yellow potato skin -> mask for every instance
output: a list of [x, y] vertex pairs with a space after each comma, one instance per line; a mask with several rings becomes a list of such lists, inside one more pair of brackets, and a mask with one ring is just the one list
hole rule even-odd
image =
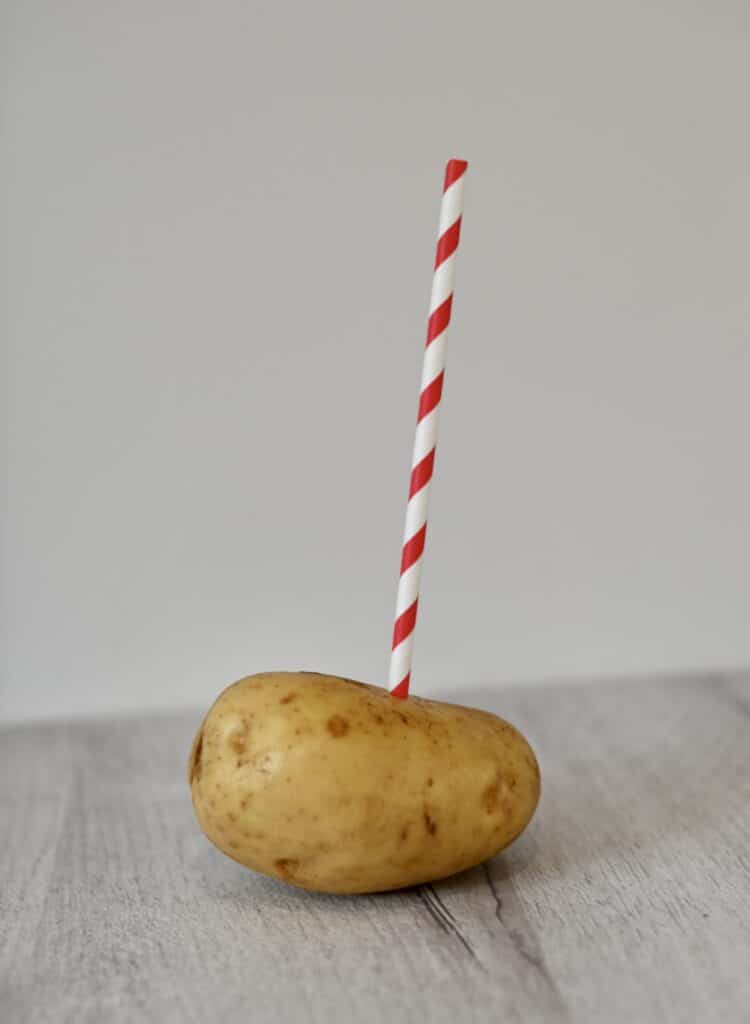
[[532, 748], [513, 726], [489, 712], [413, 697], [400, 701], [384, 689], [333, 676], [302, 672], [272, 672], [245, 677], [224, 691], [209, 711], [195, 739], [189, 762], [189, 777], [196, 816], [207, 837], [224, 853], [247, 867], [306, 889], [335, 893], [360, 893], [390, 890], [438, 879], [475, 865], [496, 854], [520, 834], [533, 815], [541, 792], [539, 770]]

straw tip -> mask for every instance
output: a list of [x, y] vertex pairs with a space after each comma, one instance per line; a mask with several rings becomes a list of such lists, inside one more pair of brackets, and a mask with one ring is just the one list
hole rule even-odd
[[446, 189], [465, 173], [468, 166], [468, 162], [462, 159], [452, 158], [447, 163], [446, 168], [444, 189]]

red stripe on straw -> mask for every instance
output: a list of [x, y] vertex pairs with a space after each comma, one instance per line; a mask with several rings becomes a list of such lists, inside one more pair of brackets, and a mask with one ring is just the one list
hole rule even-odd
[[408, 570], [421, 556], [424, 549], [426, 537], [426, 522], [421, 528], [403, 547], [401, 569], [402, 574]]
[[447, 162], [443, 191], [445, 191], [466, 171], [468, 164], [465, 160], [452, 159]]
[[443, 332], [450, 322], [452, 303], [452, 294], [429, 316], [426, 345], [428, 345]]
[[435, 456], [435, 447], [413, 468], [410, 479], [409, 498], [411, 498], [428, 483], [432, 476]]
[[392, 696], [402, 699], [408, 698], [410, 678], [410, 673], [408, 673], [401, 682], [390, 691]]
[[435, 407], [441, 399], [444, 376], [444, 371], [441, 371], [439, 375], [421, 392], [420, 397], [418, 411], [418, 423], [428, 415]]
[[446, 230], [439, 240], [437, 246], [435, 264], [435, 270], [447, 259], [454, 253], [458, 246], [460, 238], [461, 218], [460, 216], [457, 221], [450, 227]]
[[392, 646], [394, 648], [413, 631], [416, 620], [418, 601], [418, 597], [410, 607], [405, 610], [395, 621]]

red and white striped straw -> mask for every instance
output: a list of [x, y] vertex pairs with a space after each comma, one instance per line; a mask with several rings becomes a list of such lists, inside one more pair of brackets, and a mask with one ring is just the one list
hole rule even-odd
[[446, 359], [446, 343], [451, 314], [456, 253], [460, 234], [464, 181], [468, 162], [452, 158], [447, 164], [444, 183], [428, 324], [407, 508], [389, 677], [389, 687], [392, 695], [399, 698], [408, 698], [421, 571], [426, 535], [428, 498], [433, 473], [439, 413]]

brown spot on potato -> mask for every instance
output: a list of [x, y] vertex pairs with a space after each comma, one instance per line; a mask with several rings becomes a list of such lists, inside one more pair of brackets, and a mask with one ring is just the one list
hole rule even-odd
[[328, 731], [334, 738], [338, 738], [342, 737], [348, 733], [350, 727], [347, 719], [340, 715], [334, 715], [327, 721], [327, 727]]
[[494, 782], [485, 788], [481, 797], [481, 804], [487, 814], [492, 814], [496, 812], [500, 804], [499, 791], [498, 783]]
[[238, 850], [239, 850], [240, 847], [238, 843], [234, 841], [229, 841], [228, 846], [233, 849]]
[[286, 705], [297, 699], [298, 694], [296, 692], [292, 692], [285, 695], [280, 701], [280, 705]]
[[400, 839], [403, 843], [408, 837], [411, 826], [411, 822], [407, 822], [401, 830], [400, 835]]
[[286, 879], [292, 878], [299, 867], [299, 860], [283, 858], [275, 860], [275, 866], [278, 872]]
[[431, 816], [426, 808], [424, 808], [423, 817], [425, 828], [428, 833], [433, 836], [436, 834], [437, 828], [437, 824]]
[[230, 735], [229, 743], [233, 751], [238, 754], [244, 753], [246, 749], [249, 729], [247, 721], [243, 718], [239, 727]]
[[241, 810], [246, 811], [248, 806], [249, 801], [249, 797], [246, 797], [241, 800], [240, 805]]
[[229, 822], [230, 820], [233, 824], [237, 822], [237, 817], [235, 813], [229, 812], [227, 816], [228, 816]]
[[434, 784], [434, 780], [432, 777], [428, 777], [427, 782], [427, 786], [431, 788]]

